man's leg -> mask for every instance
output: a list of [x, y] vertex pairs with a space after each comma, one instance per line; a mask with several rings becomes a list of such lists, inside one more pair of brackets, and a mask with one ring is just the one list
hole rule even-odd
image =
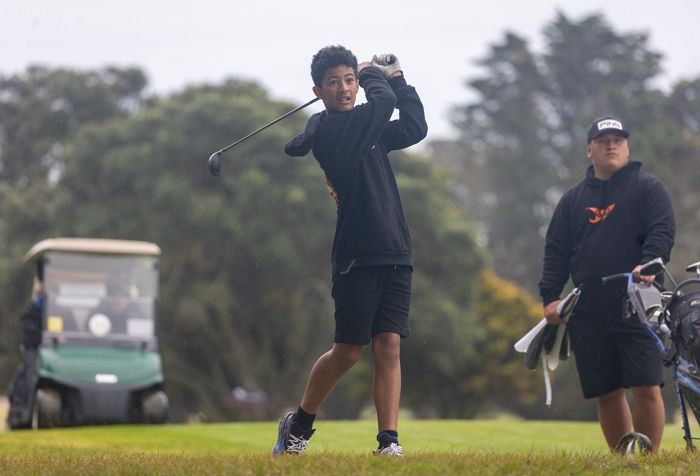
[[301, 408], [307, 413], [315, 415], [319, 409], [339, 380], [359, 359], [363, 349], [363, 345], [355, 345], [339, 343], [335, 343], [331, 350], [322, 355], [316, 362], [313, 367], [309, 377], [301, 404]]
[[374, 374], [373, 391], [374, 401], [377, 413], [378, 427], [379, 432], [390, 430], [397, 431], [401, 386], [400, 344], [401, 338], [397, 333], [383, 332], [373, 336], [372, 347], [374, 362]]
[[649, 437], [653, 446], [653, 451], [657, 451], [660, 447], [665, 423], [665, 411], [660, 386], [649, 386], [647, 387], [632, 387], [631, 390], [633, 395], [632, 416], [635, 431], [642, 433]]
[[23, 350], [22, 357], [22, 361], [19, 365], [10, 385], [10, 411], [9, 416], [10, 426], [18, 428], [28, 426], [31, 422], [31, 404], [33, 396], [36, 373], [36, 364], [38, 351], [34, 348]]
[[604, 436], [609, 447], [613, 450], [619, 441], [624, 435], [632, 430], [632, 418], [628, 403], [625, 396], [625, 391], [623, 387], [606, 394], [598, 397], [598, 410], [599, 420]]

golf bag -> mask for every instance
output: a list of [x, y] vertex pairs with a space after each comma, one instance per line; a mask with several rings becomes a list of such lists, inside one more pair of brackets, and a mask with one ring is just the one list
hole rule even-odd
[[675, 375], [679, 389], [679, 399], [690, 407], [696, 419], [700, 424], [700, 291], [684, 294], [683, 289], [693, 285], [700, 290], [700, 279], [693, 278], [682, 282], [678, 285], [666, 307], [671, 335], [671, 343], [666, 354], [665, 366], [675, 366]]

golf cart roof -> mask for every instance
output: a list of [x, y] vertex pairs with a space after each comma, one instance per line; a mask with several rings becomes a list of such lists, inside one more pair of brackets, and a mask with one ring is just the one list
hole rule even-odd
[[161, 251], [158, 245], [149, 242], [139, 241], [107, 239], [81, 238], [50, 238], [37, 243], [25, 254], [24, 259], [27, 263], [35, 260], [44, 253], [48, 251], [61, 251], [87, 253], [104, 254], [145, 255], [159, 256]]

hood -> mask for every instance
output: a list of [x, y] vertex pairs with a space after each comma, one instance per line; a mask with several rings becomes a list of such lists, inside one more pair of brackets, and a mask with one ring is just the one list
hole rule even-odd
[[297, 157], [305, 156], [312, 148], [314, 144], [314, 137], [317, 135], [321, 125], [321, 119], [325, 112], [324, 110], [311, 116], [308, 122], [304, 132], [296, 136], [286, 144], [284, 149], [286, 154], [290, 156]]

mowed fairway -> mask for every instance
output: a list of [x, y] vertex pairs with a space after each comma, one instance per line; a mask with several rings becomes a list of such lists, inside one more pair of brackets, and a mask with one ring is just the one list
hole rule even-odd
[[529, 422], [502, 420], [451, 421], [437, 420], [406, 420], [401, 423], [401, 441], [408, 455], [400, 460], [373, 456], [375, 423], [371, 421], [320, 421], [306, 456], [273, 458], [269, 455], [276, 436], [277, 422], [148, 426], [111, 426], [0, 433], [0, 474], [353, 474], [637, 474], [643, 472], [655, 474], [695, 474], [700, 466], [700, 456], [685, 452], [681, 429], [676, 425], [667, 425], [663, 450], [657, 455], [649, 457], [622, 457], [609, 455], [604, 446], [598, 425], [592, 422]]

